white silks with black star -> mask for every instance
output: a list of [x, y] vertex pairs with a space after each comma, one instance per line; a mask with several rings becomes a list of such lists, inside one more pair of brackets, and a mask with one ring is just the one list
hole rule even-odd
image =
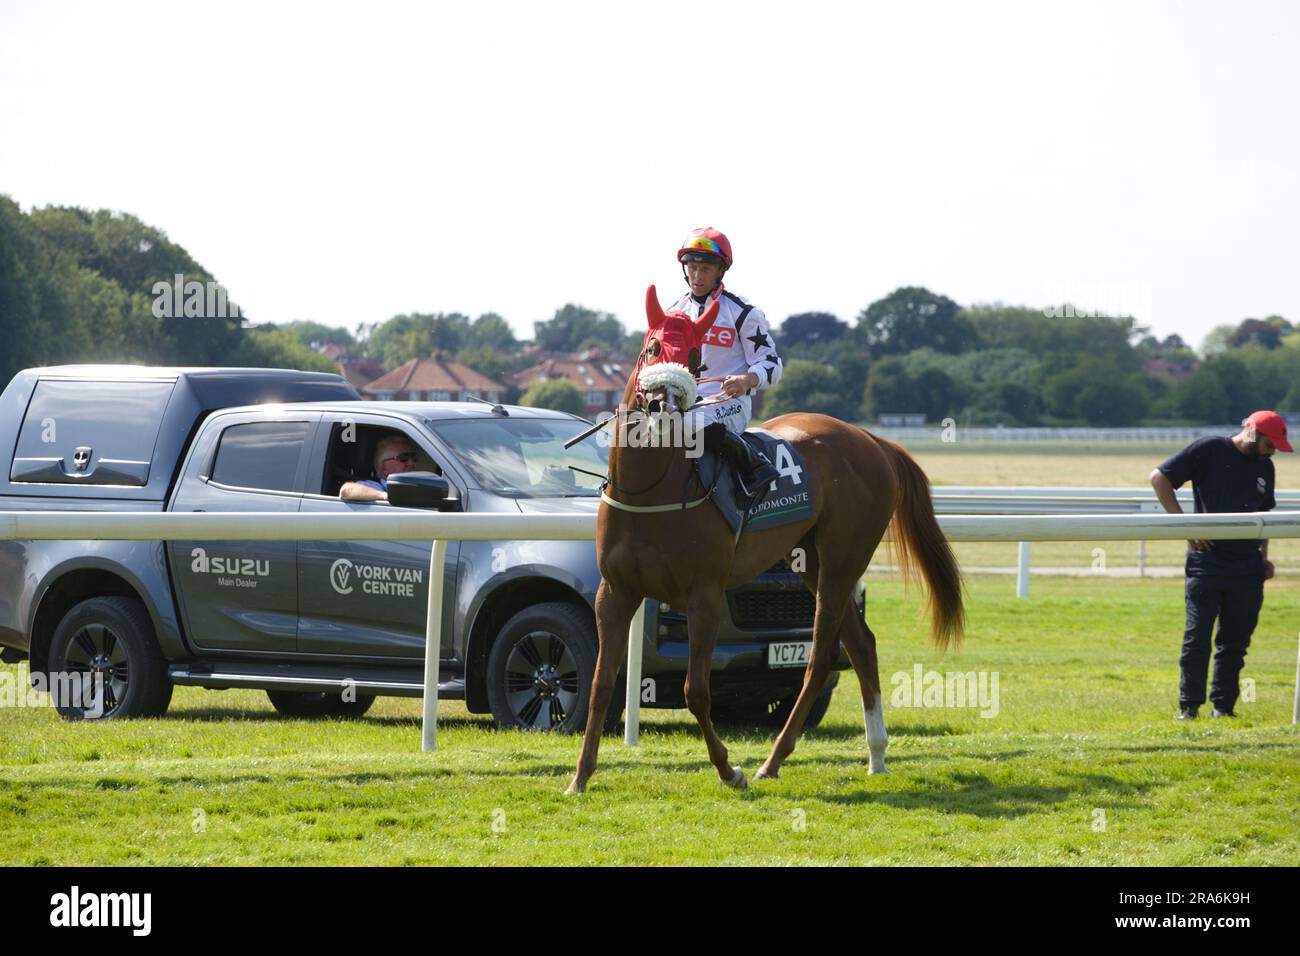
[[[705, 337], [702, 349], [702, 376], [718, 378], [752, 372], [758, 377], [758, 389], [770, 387], [780, 380], [783, 365], [764, 312], [742, 297], [722, 288], [702, 306], [688, 292], [672, 307], [694, 318], [699, 316], [712, 299], [717, 299], [720, 306], [719, 316]], [[701, 399], [717, 394], [721, 389], [720, 383], [710, 382], [700, 384], [699, 393]]]

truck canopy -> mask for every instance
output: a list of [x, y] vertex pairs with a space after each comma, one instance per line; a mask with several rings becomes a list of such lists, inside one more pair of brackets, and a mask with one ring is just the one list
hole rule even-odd
[[239, 405], [330, 400], [353, 401], [360, 396], [340, 375], [280, 369], [213, 368], [180, 368], [107, 365], [77, 365], [29, 369], [16, 374], [0, 399], [0, 496], [87, 497], [161, 502], [166, 499], [189, 442], [203, 418], [216, 409]]

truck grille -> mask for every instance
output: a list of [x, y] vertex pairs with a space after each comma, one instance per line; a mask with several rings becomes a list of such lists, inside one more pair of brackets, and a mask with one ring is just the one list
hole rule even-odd
[[815, 610], [815, 598], [805, 587], [786, 589], [769, 589], [740, 591], [730, 594], [731, 616], [735, 626], [743, 628], [774, 628], [789, 627], [812, 628]]

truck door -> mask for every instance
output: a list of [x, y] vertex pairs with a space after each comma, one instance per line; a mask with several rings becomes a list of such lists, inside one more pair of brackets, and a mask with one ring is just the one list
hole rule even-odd
[[[424, 660], [430, 542], [332, 540], [299, 542], [298, 567], [300, 606], [298, 645], [305, 652], [411, 661]], [[312, 456], [301, 511], [322, 514], [388, 512], [388, 502], [354, 502], [339, 500], [338, 491], [343, 482], [371, 477], [374, 448], [380, 438], [400, 431], [422, 455], [418, 469], [439, 471], [455, 482], [423, 440], [397, 421], [371, 415], [333, 421], [328, 413], [321, 424], [317, 450]], [[456, 576], [460, 542], [448, 542], [445, 578], [442, 660], [452, 660]]]
[[[190, 641], [201, 649], [254, 652], [297, 650], [297, 541], [277, 541], [180, 541], [168, 543], [169, 559], [185, 629]], [[312, 413], [269, 417], [265, 414], [245, 413], [211, 419], [187, 463], [170, 510], [177, 512], [241, 512], [292, 513], [299, 511], [306, 459], [320, 414]]]

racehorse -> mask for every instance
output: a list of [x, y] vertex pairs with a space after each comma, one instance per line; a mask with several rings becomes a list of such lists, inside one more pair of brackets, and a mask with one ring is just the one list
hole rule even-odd
[[709, 674], [724, 592], [751, 580], [784, 557], [817, 598], [811, 651], [797, 703], [755, 779], [776, 777], [795, 746], [812, 703], [823, 688], [840, 644], [846, 649], [860, 685], [866, 715], [870, 773], [883, 773], [887, 743], [874, 634], [857, 611], [852, 592], [892, 522], [892, 540], [905, 581], [926, 581], [931, 643], [941, 651], [960, 643], [964, 627], [962, 584], [955, 558], [935, 519], [927, 476], [902, 446], [822, 414], [790, 413], [764, 422], [761, 427], [789, 441], [800, 455], [812, 484], [812, 515], [804, 521], [735, 535], [717, 508], [701, 505], [707, 494], [681, 442], [628, 441], [631, 428], [668, 420], [693, 406], [703, 339], [719, 313], [716, 301], [698, 320], [679, 312], [663, 313], [652, 285], [645, 296], [648, 327], [638, 361], [628, 381], [610, 447], [608, 479], [598, 514], [596, 544], [601, 581], [595, 601], [599, 648], [581, 754], [567, 794], [582, 793], [596, 768], [601, 732], [625, 655], [631, 618], [647, 595], [686, 611], [689, 651], [685, 698], [702, 731], [711, 761], [724, 784], [741, 789], [748, 785], [743, 769], [732, 766], [711, 721]]

